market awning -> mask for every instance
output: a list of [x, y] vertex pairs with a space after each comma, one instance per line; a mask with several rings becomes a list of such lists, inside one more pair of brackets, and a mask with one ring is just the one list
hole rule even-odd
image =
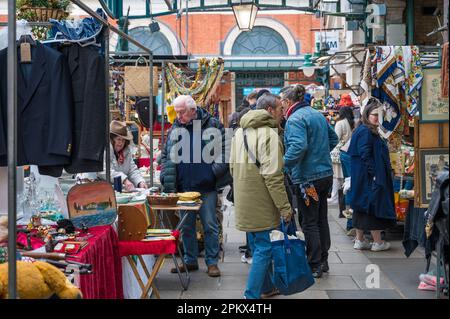
[[[291, 57], [287, 56], [273, 57], [244, 57], [223, 57], [225, 64], [225, 70], [234, 71], [250, 70], [255, 71], [255, 70], [268, 71], [297, 71], [299, 67], [303, 66], [304, 60], [304, 56], [297, 56]], [[197, 68], [197, 62], [189, 63], [189, 67], [195, 69]], [[202, 58], [198, 56], [197, 58]]]

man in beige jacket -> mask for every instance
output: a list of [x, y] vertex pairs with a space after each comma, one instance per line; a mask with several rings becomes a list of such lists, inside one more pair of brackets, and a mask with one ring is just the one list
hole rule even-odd
[[241, 126], [234, 135], [232, 142], [230, 157], [230, 167], [234, 182], [234, 197], [236, 224], [237, 229], [246, 232], [253, 251], [253, 259], [244, 296], [248, 299], [256, 299], [274, 294], [276, 290], [273, 285], [271, 275], [269, 271], [272, 259], [272, 252], [270, 238], [270, 231], [279, 228], [281, 216], [287, 222], [291, 221], [292, 212], [284, 186], [283, 165], [283, 155], [282, 144], [278, 134], [278, 127], [283, 115], [283, 111], [279, 97], [272, 94], [265, 94], [258, 99], [256, 109], [248, 112], [240, 121]]

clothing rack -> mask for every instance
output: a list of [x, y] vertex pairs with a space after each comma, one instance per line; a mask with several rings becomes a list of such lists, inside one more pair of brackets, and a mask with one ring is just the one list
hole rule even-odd
[[[16, 254], [17, 228], [16, 224], [17, 202], [16, 194], [17, 188], [16, 180], [17, 154], [17, 134], [16, 130], [17, 114], [17, 57], [16, 34], [16, 0], [8, 0], [8, 22], [4, 25], [8, 26], [7, 73], [7, 91], [8, 95], [7, 100], [7, 109], [8, 113], [7, 120], [7, 131], [8, 135], [7, 144], [8, 154], [7, 158], [8, 170], [8, 254], [10, 257], [8, 263], [8, 299], [17, 299], [17, 273]], [[104, 19], [82, 2], [79, 0], [69, 0], [105, 26], [105, 94], [107, 94], [105, 116], [106, 114], [106, 177], [109, 182], [110, 178], [110, 153], [109, 130], [109, 32], [112, 31], [122, 37], [129, 41], [144, 51], [149, 58], [150, 70], [150, 81], [149, 90], [152, 91], [153, 67], [153, 55], [152, 51]], [[52, 26], [47, 22], [30, 22], [29, 26]], [[153, 109], [153, 102], [150, 98], [150, 109]], [[152, 112], [150, 112], [150, 120], [152, 120]], [[151, 179], [151, 185], [153, 185], [153, 179]]]

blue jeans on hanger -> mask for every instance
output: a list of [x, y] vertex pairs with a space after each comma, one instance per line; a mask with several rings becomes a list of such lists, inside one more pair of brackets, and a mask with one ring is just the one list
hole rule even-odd
[[262, 293], [266, 293], [271, 291], [274, 289], [272, 272], [272, 248], [270, 238], [270, 230], [265, 231], [255, 232], [247, 232], [250, 247], [252, 247], [253, 259], [249, 273], [246, 289], [244, 295], [246, 299], [260, 299]]
[[[203, 203], [199, 211], [200, 219], [202, 223], [204, 234], [205, 256], [205, 261], [207, 265], [217, 265], [219, 257], [219, 227], [216, 213], [217, 197], [217, 191], [202, 194], [201, 199]], [[184, 259], [186, 264], [191, 265], [198, 265], [198, 244], [196, 232], [196, 226], [197, 214], [190, 212], [186, 213], [181, 213], [181, 219], [186, 214], [188, 214], [187, 218], [181, 230], [181, 235], [184, 248]]]

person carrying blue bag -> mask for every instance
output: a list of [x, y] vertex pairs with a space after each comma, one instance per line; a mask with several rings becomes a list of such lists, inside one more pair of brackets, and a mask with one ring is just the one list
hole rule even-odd
[[270, 231], [279, 229], [281, 216], [285, 222], [291, 221], [292, 213], [284, 185], [282, 145], [278, 133], [279, 124], [283, 115], [283, 109], [279, 97], [267, 92], [257, 100], [256, 110], [251, 110], [242, 117], [240, 121], [241, 126], [234, 135], [232, 142], [230, 157], [230, 168], [233, 178], [233, 182], [236, 228], [247, 233], [249, 244], [252, 248], [253, 258], [244, 295], [245, 299], [256, 299], [269, 297], [279, 293], [274, 285], [273, 276], [273, 258]]
[[273, 278], [275, 286], [282, 295], [289, 295], [301, 292], [312, 286], [315, 282], [312, 272], [307, 260], [305, 243], [304, 239], [304, 235], [301, 231], [297, 231], [295, 225], [295, 220], [288, 224], [287, 226], [283, 220], [281, 222], [281, 231], [275, 230], [270, 233], [274, 269]]

